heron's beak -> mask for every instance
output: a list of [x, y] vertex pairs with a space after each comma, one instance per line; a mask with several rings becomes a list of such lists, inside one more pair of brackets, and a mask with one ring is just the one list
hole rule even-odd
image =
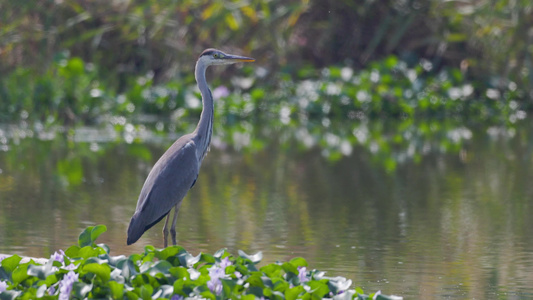
[[222, 58], [225, 60], [227, 60], [233, 62], [253, 62], [256, 60], [253, 58], [247, 57], [235, 55], [228, 55]]

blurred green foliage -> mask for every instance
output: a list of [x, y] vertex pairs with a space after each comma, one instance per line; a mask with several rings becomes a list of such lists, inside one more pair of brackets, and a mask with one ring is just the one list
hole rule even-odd
[[44, 1], [37, 6], [31, 1], [7, 0], [0, 3], [0, 72], [4, 74], [20, 67], [29, 67], [38, 72], [44, 71], [58, 53], [67, 50], [73, 55], [100, 67], [99, 75], [121, 91], [127, 88], [131, 77], [153, 72], [156, 80], [167, 80], [175, 76], [177, 70], [189, 70], [191, 61], [203, 48], [211, 47], [236, 47], [259, 58], [260, 63], [273, 70], [283, 66], [296, 70], [307, 63], [319, 67], [344, 64], [357, 68], [393, 54], [411, 63], [423, 58], [431, 61], [435, 67], [452, 66], [468, 69], [471, 76], [488, 80], [498, 87], [507, 85], [510, 80], [525, 88], [533, 82], [532, 63], [532, 49], [533, 4], [527, 0], [508, 1], [501, 0], [466, 2], [433, 0], [429, 1], [411, 0], [358, 1], [340, 0], [207, 1], [143, 0], [121, 1], [78, 1], [74, 0]]

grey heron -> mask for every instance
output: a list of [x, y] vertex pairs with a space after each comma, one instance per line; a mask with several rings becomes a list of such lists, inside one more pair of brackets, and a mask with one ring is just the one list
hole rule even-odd
[[212, 135], [214, 110], [213, 98], [206, 81], [206, 69], [212, 65], [226, 65], [241, 62], [252, 62], [256, 60], [248, 57], [227, 54], [219, 50], [213, 49], [207, 49], [202, 52], [197, 61], [195, 69], [195, 77], [202, 96], [203, 106], [200, 119], [194, 131], [181, 137], [164, 153], [151, 170], [143, 186], [139, 196], [135, 212], [131, 219], [128, 229], [127, 245], [131, 245], [136, 242], [142, 235], [146, 231], [156, 224], [166, 216], [163, 232], [164, 246], [168, 246], [168, 225], [171, 211], [174, 207], [174, 213], [170, 230], [173, 244], [176, 245], [176, 225], [178, 213], [183, 199], [187, 193], [194, 185], [198, 176], [201, 164], [208, 151]]

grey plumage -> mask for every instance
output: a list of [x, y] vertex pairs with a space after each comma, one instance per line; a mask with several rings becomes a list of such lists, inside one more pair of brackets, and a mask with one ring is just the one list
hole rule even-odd
[[162, 218], [167, 217], [163, 231], [164, 235], [164, 246], [167, 246], [169, 213], [173, 207], [175, 212], [170, 230], [174, 244], [176, 244], [175, 231], [177, 216], [182, 201], [189, 190], [196, 182], [202, 161], [207, 153], [211, 139], [213, 124], [214, 107], [213, 99], [205, 78], [205, 71], [209, 65], [224, 65], [239, 62], [253, 62], [254, 58], [226, 54], [219, 50], [213, 49], [206, 49], [200, 56], [196, 64], [195, 77], [202, 96], [203, 107], [199, 123], [194, 131], [181, 137], [164, 153], [151, 170], [144, 184], [138, 199], [136, 210], [130, 221], [128, 232], [127, 245], [133, 244], [141, 237], [144, 232], [159, 222]]

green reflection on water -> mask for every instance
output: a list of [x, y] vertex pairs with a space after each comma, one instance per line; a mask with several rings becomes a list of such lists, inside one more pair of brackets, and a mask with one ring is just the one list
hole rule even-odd
[[[314, 267], [348, 277], [363, 288], [419, 298], [443, 296], [490, 298], [498, 294], [533, 293], [530, 286], [533, 261], [533, 218], [531, 177], [533, 142], [531, 124], [523, 124], [513, 129], [483, 128], [469, 129], [444, 123], [415, 124], [407, 121], [395, 124], [365, 123], [331, 124], [327, 132], [350, 142], [351, 152], [332, 158], [327, 151], [341, 144], [333, 137], [325, 137], [313, 126], [291, 131], [251, 127], [222, 131], [214, 140], [214, 148], [205, 161], [197, 184], [186, 198], [180, 212], [178, 235], [179, 243], [193, 253], [200, 251], [212, 252], [224, 246], [234, 253], [238, 248], [250, 253], [260, 250], [265, 254], [265, 263], [303, 255]], [[35, 256], [46, 256], [73, 243], [79, 232], [89, 224], [107, 224], [108, 230], [100, 240], [109, 244], [115, 255], [141, 251], [145, 244], [162, 245], [161, 224], [148, 231], [138, 243], [131, 247], [125, 247], [126, 229], [143, 182], [151, 167], [172, 141], [163, 137], [159, 143], [133, 139], [131, 145], [120, 141], [95, 142], [74, 142], [76, 135], [66, 134], [44, 141], [37, 138], [9, 139], [8, 150], [0, 154], [0, 253], [16, 253]], [[248, 144], [258, 139], [262, 141], [259, 147], [234, 146], [247, 134]], [[394, 169], [381, 162], [388, 158], [395, 163]], [[310, 144], [306, 137], [307, 132], [314, 139]]]

